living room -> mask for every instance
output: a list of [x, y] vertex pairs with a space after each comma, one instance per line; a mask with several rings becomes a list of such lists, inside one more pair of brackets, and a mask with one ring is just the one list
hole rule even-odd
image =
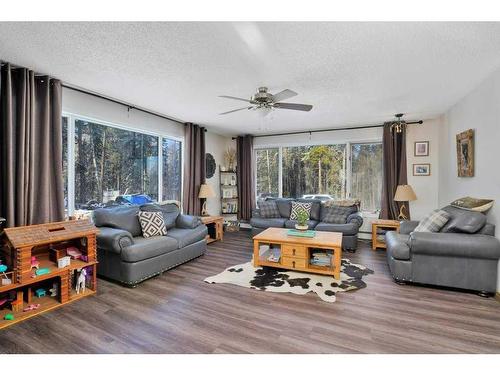
[[[2, 177], [0, 183], [0, 354], [331, 354], [304, 363], [294, 355], [286, 371], [300, 371], [337, 362], [347, 370], [351, 360], [341, 354], [461, 354], [453, 357], [424, 357], [420, 366], [461, 361], [469, 369], [478, 362], [463, 355], [500, 353], [500, 235], [497, 227], [500, 223], [500, 173], [494, 165], [500, 130], [500, 23], [442, 17], [435, 23], [420, 14], [414, 19], [388, 23], [383, 13], [371, 18], [325, 19], [316, 8], [311, 19], [292, 15], [265, 19], [253, 14], [242, 21], [232, 7], [223, 23], [218, 15], [159, 20], [153, 15], [114, 17], [107, 5], [98, 19], [80, 4], [83, 23], [67, 16], [25, 17], [21, 14], [0, 20], [0, 144]], [[101, 359], [126, 372], [130, 357]], [[253, 371], [253, 357], [236, 357], [239, 365]], [[158, 356], [158, 367], [178, 360], [171, 356]], [[194, 357], [192, 366], [210, 366], [204, 357]], [[484, 363], [499, 365], [496, 355]], [[375, 363], [383, 357], [362, 356]], [[393, 357], [403, 364], [409, 357]], [[42, 364], [52, 356], [40, 356]]]

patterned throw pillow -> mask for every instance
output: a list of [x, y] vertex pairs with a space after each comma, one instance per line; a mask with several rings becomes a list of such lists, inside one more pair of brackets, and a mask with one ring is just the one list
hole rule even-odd
[[266, 218], [279, 218], [281, 217], [279, 212], [278, 207], [276, 202], [271, 200], [272, 201], [265, 201], [259, 202], [259, 208], [261, 217]]
[[304, 208], [307, 212], [309, 217], [310, 217], [311, 207], [312, 209], [312, 203], [308, 202], [310, 203], [292, 201], [291, 204], [291, 209], [290, 220], [297, 220], [298, 216], [297, 215], [299, 210]]
[[142, 230], [143, 237], [146, 238], [154, 236], [163, 236], [167, 234], [167, 231], [165, 223], [164, 218], [161, 212], [157, 211], [153, 212], [139, 211], [138, 214], [139, 220]]
[[324, 213], [322, 220], [323, 222], [333, 224], [346, 224], [347, 218], [351, 213], [355, 211], [352, 207], [334, 206], [329, 207], [323, 207]]
[[445, 211], [439, 209], [434, 211], [422, 220], [421, 220], [419, 224], [414, 230], [414, 232], [439, 232], [445, 225], [450, 219], [450, 215]]

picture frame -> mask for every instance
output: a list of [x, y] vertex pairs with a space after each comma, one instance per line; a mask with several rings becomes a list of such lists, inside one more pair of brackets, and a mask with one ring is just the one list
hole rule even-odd
[[418, 164], [413, 164], [413, 176], [430, 176], [431, 174], [431, 165], [428, 163], [420, 163]]
[[414, 143], [414, 156], [418, 157], [422, 157], [429, 156], [429, 141], [417, 141], [415, 142]]
[[474, 177], [474, 129], [469, 129], [456, 135], [457, 159], [457, 173], [458, 177]]

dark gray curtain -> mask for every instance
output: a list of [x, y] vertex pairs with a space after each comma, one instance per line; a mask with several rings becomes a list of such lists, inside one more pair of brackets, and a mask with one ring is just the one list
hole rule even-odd
[[64, 186], [62, 164], [62, 96], [61, 81], [45, 76], [36, 76], [33, 71], [23, 68], [12, 68], [9, 63], [1, 67], [0, 108], [0, 153], [1, 157], [0, 206], [0, 216], [7, 218], [7, 227], [36, 224], [64, 220]]
[[254, 179], [253, 166], [254, 168], [253, 157], [253, 137], [249, 135], [237, 137], [237, 159], [238, 177], [237, 181], [238, 187], [238, 219], [249, 221], [255, 204]]
[[192, 215], [201, 215], [201, 202], [198, 196], [200, 187], [205, 181], [205, 174], [206, 170], [205, 163], [205, 128], [199, 126], [191, 123], [185, 123], [185, 146], [186, 148], [184, 164], [183, 209], [184, 213]]
[[406, 126], [403, 126], [402, 130], [399, 134], [395, 130], [391, 130], [392, 122], [384, 123], [383, 132], [383, 184], [382, 189], [381, 212], [380, 217], [383, 219], [397, 219], [399, 214], [400, 206], [405, 203], [409, 218], [410, 214], [408, 202], [396, 202], [393, 199], [398, 185], [407, 185], [407, 169], [406, 146]]

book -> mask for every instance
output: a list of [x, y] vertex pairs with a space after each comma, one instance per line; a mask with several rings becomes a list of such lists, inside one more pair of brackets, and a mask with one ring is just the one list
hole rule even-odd
[[315, 236], [315, 231], [311, 230], [301, 231], [293, 229], [291, 229], [287, 231], [287, 235], [299, 237], [303, 237], [312, 238]]

